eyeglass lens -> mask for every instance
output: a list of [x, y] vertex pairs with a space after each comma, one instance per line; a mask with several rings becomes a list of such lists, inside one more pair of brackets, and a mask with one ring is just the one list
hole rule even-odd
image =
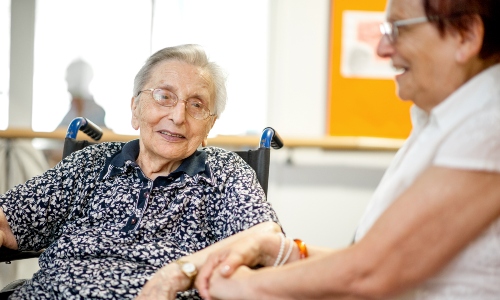
[[398, 32], [397, 31], [397, 27], [393, 24], [389, 22], [385, 22], [381, 24], [379, 28], [382, 35], [386, 35], [389, 39], [392, 43], [393, 42], [396, 40]]
[[[210, 112], [202, 102], [198, 100], [194, 99], [190, 99], [186, 100], [183, 100], [185, 103], [186, 110], [193, 118], [201, 120], [205, 119], [209, 116]], [[167, 90], [161, 89], [155, 89], [152, 93], [154, 99], [159, 104], [163, 106], [170, 107], [177, 105], [178, 100], [177, 96], [173, 93]]]

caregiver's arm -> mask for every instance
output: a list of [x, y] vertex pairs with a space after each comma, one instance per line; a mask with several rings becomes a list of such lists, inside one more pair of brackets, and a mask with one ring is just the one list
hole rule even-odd
[[[215, 251], [212, 251], [198, 274], [196, 281], [196, 286], [203, 298], [210, 298], [208, 290], [210, 278], [213, 272], [218, 272], [225, 277], [229, 276], [241, 266], [247, 266], [251, 267], [258, 266], [273, 266], [277, 259], [280, 251], [281, 245], [284, 241], [283, 248], [282, 258], [286, 257], [285, 252], [291, 251], [285, 262], [288, 263], [296, 261], [300, 259], [300, 252], [298, 246], [289, 238], [282, 240], [279, 235], [274, 232], [264, 232], [245, 236], [245, 238], [238, 239], [236, 242], [229, 244], [225, 247], [221, 247]], [[310, 245], [306, 245], [307, 254], [309, 258], [339, 251], [332, 249]]]
[[488, 226], [500, 216], [500, 173], [469, 171], [438, 167], [430, 167], [386, 210], [363, 239], [353, 246], [334, 253], [304, 260], [277, 268], [269, 268], [253, 271], [236, 272], [231, 278], [224, 278], [216, 274], [210, 284], [210, 293], [217, 298], [231, 299], [248, 295], [248, 299], [262, 298], [277, 299], [339, 299], [347, 297], [372, 298], [386, 298], [408, 289], [423, 281], [443, 268], [456, 255], [483, 232]]

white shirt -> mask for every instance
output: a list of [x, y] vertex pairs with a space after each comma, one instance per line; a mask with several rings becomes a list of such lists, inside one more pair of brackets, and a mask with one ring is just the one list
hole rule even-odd
[[[356, 240], [362, 238], [380, 216], [415, 180], [429, 166], [440, 166], [459, 169], [500, 172], [500, 63], [480, 73], [463, 85], [445, 100], [433, 109], [429, 114], [415, 106], [410, 109], [413, 128], [409, 138], [398, 152], [383, 177], [370, 201], [356, 233]], [[500, 299], [500, 217], [478, 238], [465, 249], [439, 273], [405, 295], [400, 299], [482, 299]]]

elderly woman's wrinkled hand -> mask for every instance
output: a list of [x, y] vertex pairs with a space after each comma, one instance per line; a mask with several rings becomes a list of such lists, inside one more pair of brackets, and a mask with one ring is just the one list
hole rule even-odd
[[177, 292], [188, 290], [190, 282], [175, 263], [165, 266], [155, 273], [142, 289], [136, 300], [157, 299], [163, 299], [172, 300], [176, 299]]

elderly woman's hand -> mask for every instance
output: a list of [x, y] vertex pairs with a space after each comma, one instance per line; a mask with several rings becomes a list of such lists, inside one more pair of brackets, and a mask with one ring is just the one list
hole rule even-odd
[[16, 250], [18, 249], [18, 245], [16, 240], [8, 223], [5, 215], [1, 207], [0, 208], [0, 247], [4, 247]]
[[188, 289], [190, 285], [190, 280], [182, 272], [176, 263], [171, 263], [159, 269], [154, 275], [144, 286], [136, 299], [136, 300], [155, 299], [165, 299], [170, 300], [176, 299], [177, 292], [184, 291]]

